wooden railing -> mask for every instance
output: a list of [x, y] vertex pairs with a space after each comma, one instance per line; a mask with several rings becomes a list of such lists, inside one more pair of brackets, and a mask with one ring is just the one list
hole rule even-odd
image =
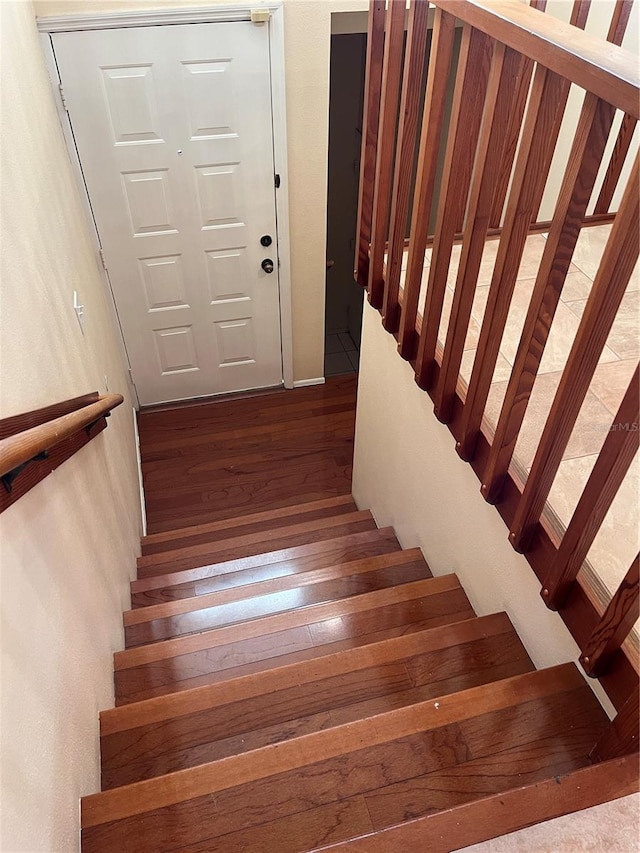
[[[450, 426], [459, 453], [477, 472], [485, 500], [494, 503], [508, 526], [512, 547], [524, 553], [540, 580], [544, 601], [559, 611], [583, 652], [581, 660], [588, 674], [598, 676], [620, 714], [613, 730], [593, 751], [601, 759], [638, 746], [637, 661], [631, 662], [622, 645], [638, 616], [638, 560], [634, 562], [611, 602], [597, 602], [578, 573], [638, 449], [638, 370], [629, 385], [568, 528], [563, 531], [546, 508], [547, 499], [638, 257], [639, 212], [638, 157], [629, 168], [634, 130], [640, 113], [638, 60], [620, 47], [632, 2], [616, 1], [606, 41], [584, 33], [590, 0], [575, 0], [569, 24], [545, 15], [546, 0], [533, 0], [530, 7], [515, 0], [431, 0], [436, 7], [428, 56], [428, 0], [411, 0], [404, 38], [405, 2], [370, 0], [355, 278], [367, 291], [370, 304], [381, 311], [383, 326], [397, 338], [399, 354], [413, 365], [417, 384], [432, 396], [436, 417]], [[613, 226], [528, 475], [513, 458], [516, 445], [581, 228], [607, 221]], [[494, 427], [486, 419], [487, 402], [527, 237], [542, 230], [548, 231], [520, 341], [500, 414]], [[583, 102], [551, 221], [539, 222], [539, 214], [572, 83], [584, 90]], [[470, 379], [464, 383], [460, 371], [486, 239], [500, 239]], [[454, 242], [462, 244], [450, 315], [444, 335], [440, 328]], [[608, 163], [602, 163], [617, 114], [622, 118]], [[611, 210], [615, 191], [623, 194], [617, 210]], [[426, 284], [425, 251], [432, 247]]]
[[110, 394], [102, 396], [94, 392], [40, 409], [0, 420], [0, 512], [8, 507], [103, 430], [106, 426], [106, 419], [112, 410], [124, 401], [121, 395]]

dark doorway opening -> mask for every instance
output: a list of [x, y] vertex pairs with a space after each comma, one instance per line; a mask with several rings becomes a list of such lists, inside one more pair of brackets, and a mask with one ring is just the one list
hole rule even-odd
[[358, 368], [362, 318], [363, 291], [355, 282], [353, 277], [358, 194], [366, 49], [366, 33], [332, 34], [331, 41], [329, 128], [326, 296], [325, 309], [325, 376], [352, 372]]

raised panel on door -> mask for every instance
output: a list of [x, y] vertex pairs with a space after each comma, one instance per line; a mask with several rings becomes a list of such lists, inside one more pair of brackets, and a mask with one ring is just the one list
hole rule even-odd
[[[143, 404], [278, 385], [282, 380], [278, 271], [268, 275], [260, 266], [265, 257], [277, 258], [268, 29], [246, 22], [118, 29], [54, 34], [53, 41], [74, 135], [102, 246], [138, 394]], [[266, 251], [259, 242], [263, 234], [271, 235], [275, 243]]]

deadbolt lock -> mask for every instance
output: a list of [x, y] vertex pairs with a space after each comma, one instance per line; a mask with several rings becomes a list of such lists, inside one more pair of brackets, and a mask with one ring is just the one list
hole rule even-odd
[[273, 243], [272, 239], [270, 235], [265, 235], [261, 237], [260, 242], [263, 247], [268, 247]]

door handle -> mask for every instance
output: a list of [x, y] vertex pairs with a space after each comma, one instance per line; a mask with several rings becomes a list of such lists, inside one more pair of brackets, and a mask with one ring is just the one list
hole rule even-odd
[[262, 261], [261, 266], [264, 271], [268, 274], [273, 273], [274, 269], [274, 263], [272, 259], [268, 258]]

